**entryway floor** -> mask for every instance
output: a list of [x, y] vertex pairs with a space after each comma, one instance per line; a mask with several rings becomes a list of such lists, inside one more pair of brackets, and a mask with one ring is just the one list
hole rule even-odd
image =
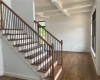
[[[59, 80], [100, 80], [100, 77], [97, 77], [95, 69], [93, 63], [92, 58], [90, 53], [75, 53], [67, 52], [63, 52], [63, 70], [58, 79]], [[6, 76], [2, 76], [1, 75], [0, 80], [22, 80], [24, 79], [20, 79]]]

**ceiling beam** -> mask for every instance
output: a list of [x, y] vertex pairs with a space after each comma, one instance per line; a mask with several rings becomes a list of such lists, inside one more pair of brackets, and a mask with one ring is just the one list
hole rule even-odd
[[80, 8], [74, 9], [69, 9], [68, 12], [70, 14], [82, 11], [91, 11], [92, 9], [92, 7], [88, 7], [84, 8]]
[[94, 2], [95, 1], [84, 1], [80, 2], [67, 4], [63, 4], [62, 7], [64, 9], [73, 9], [86, 7], [91, 6], [93, 6]]
[[94, 1], [89, 0], [91, 1], [85, 1], [72, 3], [66, 4], [68, 3], [63, 4], [59, 1], [61, 0], [51, 0], [51, 1], [54, 5], [53, 6], [45, 7], [40, 7], [42, 8], [36, 7], [36, 14], [37, 16], [35, 17], [45, 18], [49, 18], [50, 16], [63, 15], [69, 16], [70, 14], [74, 14], [78, 13], [87, 12], [91, 11], [92, 6], [94, 5]]
[[88, 11], [84, 10], [86, 11], [82, 11], [70, 13], [70, 15], [74, 14], [83, 13], [87, 12], [91, 12], [91, 10], [86, 10]]
[[54, 15], [49, 15], [49, 17], [56, 16], [63, 15], [65, 14], [58, 14]]
[[42, 13], [37, 13], [35, 14], [39, 17], [46, 18], [50, 18], [48, 16], [44, 16], [44, 14]]
[[50, 12], [46, 12], [45, 11], [44, 16], [48, 16], [53, 15], [64, 14], [60, 11], [54, 11]]
[[52, 2], [61, 12], [67, 16], [69, 16], [69, 14], [68, 14], [66, 9], [65, 11], [62, 7], [62, 5], [60, 1], [58, 0], [52, 0]]
[[51, 6], [52, 7], [46, 7], [36, 8], [36, 13], [45, 12], [50, 12], [55, 11], [59, 11], [59, 9]]

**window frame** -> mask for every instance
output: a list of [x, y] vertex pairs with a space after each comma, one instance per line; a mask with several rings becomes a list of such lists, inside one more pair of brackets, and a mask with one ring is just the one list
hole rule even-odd
[[45, 26], [43, 26], [40, 24], [42, 27], [46, 27], [46, 22], [44, 21], [38, 21], [38, 23], [41, 22], [45, 22]]
[[95, 53], [96, 53], [96, 8], [92, 15], [92, 48]]

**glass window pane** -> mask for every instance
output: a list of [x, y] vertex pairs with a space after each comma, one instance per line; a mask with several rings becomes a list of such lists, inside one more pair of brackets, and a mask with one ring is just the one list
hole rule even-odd
[[38, 23], [42, 26], [46, 26], [45, 23], [45, 21], [41, 21]]

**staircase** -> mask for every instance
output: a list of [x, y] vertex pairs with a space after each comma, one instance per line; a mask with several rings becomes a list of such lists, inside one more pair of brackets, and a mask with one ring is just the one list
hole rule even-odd
[[[13, 48], [17, 48], [19, 54], [24, 54], [24, 57], [27, 61], [27, 59], [31, 60], [30, 65], [35, 66], [37, 66], [37, 71], [38, 72], [43, 75], [42, 79], [40, 78], [42, 80], [57, 80], [58, 77], [62, 70], [62, 44], [63, 44], [62, 40], [60, 41], [55, 37], [48, 31], [40, 25], [35, 21], [34, 20], [35, 28], [34, 30], [31, 26], [30, 26], [19, 16], [10, 8], [2, 1], [0, 0], [0, 13], [1, 18], [0, 25], [1, 23], [0, 30], [2, 32], [2, 36], [7, 37], [7, 41], [8, 43], [11, 42], [13, 43]], [[45, 30], [46, 34], [46, 38], [45, 39], [39, 34], [38, 29], [40, 27]], [[36, 74], [38, 75], [37, 73]]]

